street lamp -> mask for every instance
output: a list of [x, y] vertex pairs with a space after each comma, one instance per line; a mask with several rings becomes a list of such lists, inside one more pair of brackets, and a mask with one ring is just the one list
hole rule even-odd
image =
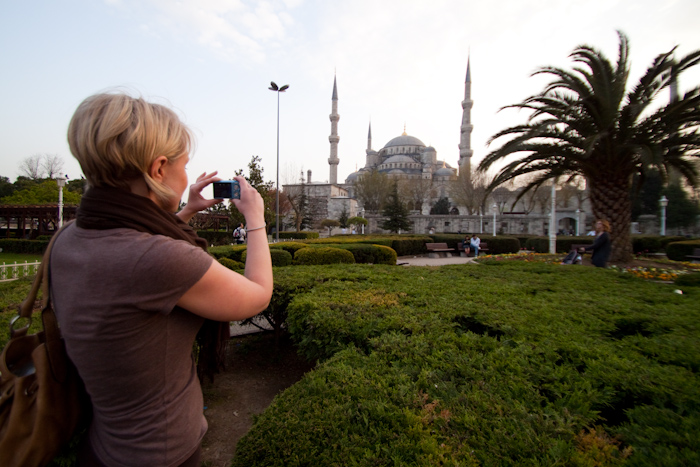
[[578, 209], [576, 211], [576, 236], [580, 236], [580, 215], [581, 211], [582, 210]]
[[[361, 225], [361, 232], [363, 236], [365, 232], [365, 226], [363, 222]], [[364, 220], [364, 215], [365, 211], [364, 208], [360, 211], [360, 215]]]
[[493, 209], [493, 236], [495, 237], [497, 233], [496, 224], [496, 217], [498, 206], [495, 202], [492, 207]]
[[58, 213], [58, 228], [60, 229], [63, 225], [63, 187], [65, 187], [67, 181], [67, 177], [60, 175], [55, 178], [59, 189]]
[[280, 206], [279, 197], [279, 113], [279, 94], [286, 91], [289, 87], [289, 85], [284, 85], [279, 88], [275, 82], [270, 82], [271, 86], [267, 89], [277, 93], [277, 154], [277, 161], [276, 184], [276, 222], [275, 226], [276, 236], [276, 242], [279, 242], [279, 231], [280, 227], [279, 218], [279, 204]]
[[480, 231], [479, 229], [480, 234], [483, 234], [483, 213], [480, 209], [479, 217], [480, 215]]
[[668, 205], [668, 200], [664, 195], [659, 201], [659, 202], [661, 209], [661, 220], [660, 235], [665, 237], [666, 233], [666, 208]]

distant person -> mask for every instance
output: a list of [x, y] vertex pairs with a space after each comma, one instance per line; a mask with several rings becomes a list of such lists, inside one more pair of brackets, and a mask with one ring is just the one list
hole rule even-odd
[[430, 235], [435, 234], [435, 228], [432, 227], [429, 229], [429, 233]]
[[236, 243], [239, 244], [243, 244], [245, 241], [246, 237], [246, 233], [243, 222], [242, 224], [241, 222], [238, 227], [234, 230], [233, 236]]
[[470, 250], [470, 239], [469, 235], [466, 235], [463, 241], [462, 245], [466, 256], [469, 256]]
[[593, 244], [585, 248], [586, 251], [592, 251], [591, 262], [596, 267], [605, 267], [611, 252], [611, 242], [609, 233], [610, 229], [609, 221], [600, 219], [595, 222], [595, 228], [596, 238]]
[[573, 265], [582, 264], [582, 255], [585, 251], [583, 247], [581, 247], [576, 250], [572, 250], [561, 262], [562, 265]]
[[478, 257], [478, 255], [480, 244], [480, 238], [474, 233], [471, 238], [469, 242], [469, 246], [474, 252], [474, 257]]

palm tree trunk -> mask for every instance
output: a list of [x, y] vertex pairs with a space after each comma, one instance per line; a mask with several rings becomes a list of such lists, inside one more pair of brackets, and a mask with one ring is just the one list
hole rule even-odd
[[631, 222], [631, 207], [629, 179], [615, 180], [600, 180], [594, 181], [589, 178], [590, 198], [594, 218], [607, 220], [611, 226], [611, 233], [612, 250], [610, 261], [615, 262], [627, 262], [631, 260], [633, 255], [630, 232]]

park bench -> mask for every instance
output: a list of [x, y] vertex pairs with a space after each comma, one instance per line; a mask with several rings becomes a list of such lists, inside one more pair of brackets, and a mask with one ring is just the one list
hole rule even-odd
[[455, 251], [453, 248], [449, 248], [446, 243], [426, 243], [426, 248], [431, 258], [436, 258], [440, 257], [440, 253], [445, 253], [445, 257], [452, 257], [451, 253]]
[[687, 255], [686, 257], [694, 263], [696, 262], [700, 262], [700, 248], [695, 248], [692, 255]]
[[584, 248], [584, 249], [591, 246], [593, 244], [591, 243], [587, 244], [571, 244], [570, 251], [573, 250], [577, 250], [580, 248]]
[[[458, 251], [460, 252], [460, 256], [471, 257], [475, 256], [474, 255], [473, 251], [470, 251], [469, 254], [466, 253], [465, 244], [464, 242], [460, 242], [458, 245]], [[482, 241], [479, 248], [479, 253], [482, 254], [488, 251], [488, 247], [487, 243]]]

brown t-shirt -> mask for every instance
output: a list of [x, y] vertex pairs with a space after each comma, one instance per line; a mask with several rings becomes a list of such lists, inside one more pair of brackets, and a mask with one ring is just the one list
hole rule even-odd
[[92, 401], [94, 416], [89, 432], [89, 440], [96, 455], [108, 466], [163, 466], [180, 465], [198, 446], [208, 427], [203, 412], [203, 399], [191, 351], [194, 339], [202, 323], [202, 318], [176, 306], [180, 297], [198, 281], [210, 267], [212, 259], [206, 252], [186, 242], [159, 235], [152, 235], [129, 229], [85, 230], [71, 224], [57, 239], [51, 258], [51, 290], [54, 306], [69, 355], [77, 367]]

